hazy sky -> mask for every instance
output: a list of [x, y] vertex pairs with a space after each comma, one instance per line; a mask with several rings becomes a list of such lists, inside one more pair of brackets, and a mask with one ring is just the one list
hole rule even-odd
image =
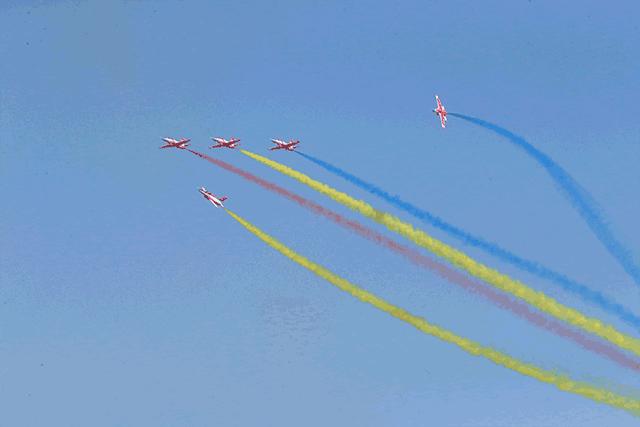
[[[537, 163], [493, 133], [452, 116], [445, 131], [431, 112], [437, 92], [449, 110], [494, 122], [520, 135], [562, 165], [598, 203], [613, 233], [640, 260], [639, 135], [640, 56], [637, 2], [469, 1], [358, 2], [352, 1], [7, 1], [0, 6], [0, 381], [1, 426], [352, 425], [383, 426], [632, 426], [638, 421], [629, 414], [556, 389], [471, 356], [351, 298], [269, 248], [197, 194], [200, 185], [229, 198], [226, 205], [290, 247], [361, 286], [448, 329], [532, 363], [633, 396], [640, 396], [640, 381], [635, 374], [528, 323], [293, 204], [185, 152], [158, 149], [161, 136], [191, 137], [194, 149], [206, 151], [210, 136], [240, 136], [243, 147], [273, 158], [416, 224], [413, 218], [291, 152], [266, 152], [271, 137], [301, 139], [300, 149], [374, 183], [468, 231], [589, 285], [640, 313], [639, 290]], [[636, 336], [640, 333], [545, 281], [522, 272], [425, 225], [434, 236], [568, 304]], [[238, 153], [227, 149], [212, 154], [398, 239], [382, 228]]]

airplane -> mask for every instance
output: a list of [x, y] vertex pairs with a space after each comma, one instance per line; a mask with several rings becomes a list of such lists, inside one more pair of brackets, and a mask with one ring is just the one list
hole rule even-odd
[[219, 148], [223, 147], [233, 149], [237, 147], [240, 140], [241, 139], [231, 137], [231, 139], [227, 141], [226, 139], [219, 137], [212, 137], [211, 139], [217, 143], [217, 144], [211, 146], [208, 148]]
[[275, 139], [271, 139], [271, 140], [276, 146], [270, 148], [270, 150], [276, 150], [283, 149], [289, 151], [294, 151], [297, 146], [300, 142], [299, 140], [289, 140], [289, 142], [285, 142], [281, 140]]
[[165, 145], [160, 147], [161, 149], [164, 148], [169, 148], [174, 147], [180, 149], [184, 149], [189, 146], [190, 139], [187, 139], [183, 138], [179, 140], [177, 140], [173, 138], [162, 138], [162, 140], [166, 143]]
[[212, 192], [207, 191], [205, 187], [200, 187], [199, 191], [203, 196], [206, 199], [212, 203], [216, 208], [223, 207], [224, 207], [223, 203], [221, 203], [228, 199], [227, 198], [226, 196], [221, 197], [217, 197], [211, 193]]
[[447, 112], [441, 101], [438, 96], [439, 95], [435, 95], [435, 98], [437, 102], [437, 108], [432, 110], [434, 113], [440, 117], [441, 125], [442, 129], [446, 127], [447, 117]]

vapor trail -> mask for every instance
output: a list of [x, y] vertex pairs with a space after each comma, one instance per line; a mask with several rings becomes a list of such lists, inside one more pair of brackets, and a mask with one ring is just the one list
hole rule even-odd
[[591, 338], [554, 319], [548, 318], [539, 312], [532, 310], [525, 304], [515, 300], [504, 294], [444, 264], [434, 260], [407, 246], [401, 244], [355, 221], [350, 220], [335, 212], [266, 180], [220, 160], [198, 152], [188, 149], [192, 153], [223, 169], [236, 174], [266, 189], [284, 197], [306, 208], [367, 239], [376, 243], [389, 250], [406, 258], [415, 264], [436, 273], [448, 281], [485, 298], [494, 304], [513, 313], [535, 325], [559, 336], [573, 341], [582, 347], [629, 369], [640, 372], [640, 363], [619, 350], [615, 347]]
[[423, 318], [412, 314], [357, 286], [320, 265], [313, 262], [289, 248], [228, 209], [225, 211], [250, 232], [274, 249], [293, 261], [334, 285], [341, 290], [350, 294], [358, 299], [379, 309], [390, 315], [411, 325], [420, 331], [455, 345], [470, 354], [476, 356], [480, 356], [491, 361], [496, 364], [542, 382], [553, 385], [560, 390], [583, 396], [597, 402], [602, 403], [625, 410], [636, 416], [640, 415], [640, 400], [620, 395], [599, 387], [573, 380], [567, 376], [543, 369], [531, 364], [523, 362], [502, 352], [457, 335], [450, 331], [429, 322]]
[[640, 267], [634, 261], [631, 253], [614, 235], [607, 225], [597, 205], [589, 193], [576, 182], [570, 174], [566, 171], [549, 156], [535, 147], [523, 138], [497, 125], [481, 119], [456, 113], [448, 113], [448, 114], [492, 131], [505, 138], [523, 151], [545, 169], [561, 192], [570, 202], [587, 224], [594, 234], [634, 281], [638, 285], [640, 285]]
[[295, 152], [319, 166], [368, 192], [381, 198], [425, 223], [433, 226], [460, 240], [466, 244], [480, 249], [531, 274], [550, 281], [560, 286], [566, 291], [573, 293], [582, 299], [595, 305], [607, 312], [614, 315], [626, 323], [640, 330], [640, 318], [623, 306], [607, 297], [603, 294], [571, 279], [536, 262], [522, 258], [496, 244], [475, 236], [457, 227], [446, 222], [437, 216], [402, 199], [398, 195], [393, 195], [371, 183], [367, 182], [352, 174], [332, 164], [304, 153], [297, 151]]
[[392, 215], [376, 209], [364, 201], [355, 199], [348, 195], [277, 162], [246, 150], [239, 150], [245, 155], [267, 166], [304, 184], [339, 203], [385, 226], [390, 230], [399, 234], [476, 277], [524, 301], [546, 313], [586, 331], [594, 334], [622, 348], [633, 352], [636, 356], [640, 355], [640, 341], [636, 338], [618, 331], [612, 326], [604, 323], [598, 319], [589, 317], [574, 309], [566, 306], [541, 292], [537, 291], [514, 279], [473, 259], [464, 253], [435, 238]]

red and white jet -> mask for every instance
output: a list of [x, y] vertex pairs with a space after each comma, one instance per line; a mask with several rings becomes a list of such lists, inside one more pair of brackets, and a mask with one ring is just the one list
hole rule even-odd
[[178, 140], [177, 140], [173, 138], [162, 138], [162, 140], [166, 143], [165, 145], [160, 147], [161, 148], [169, 148], [174, 147], [180, 149], [184, 149], [189, 146], [190, 139], [185, 139], [185, 138]]
[[219, 137], [212, 137], [211, 139], [217, 143], [217, 144], [211, 146], [208, 148], [221, 148], [223, 147], [233, 149], [237, 147], [238, 146], [238, 142], [240, 142], [240, 139], [231, 137], [231, 139], [227, 141], [226, 139]]
[[437, 108], [432, 110], [434, 113], [440, 117], [441, 124], [442, 128], [446, 128], [447, 116], [447, 112], [445, 108], [439, 98], [436, 94], [435, 97], [437, 104]]
[[276, 150], [283, 149], [289, 151], [294, 151], [297, 146], [300, 142], [299, 140], [289, 140], [289, 142], [285, 142], [281, 140], [275, 139], [271, 139], [271, 140], [276, 146], [270, 148], [270, 150]]
[[213, 204], [216, 208], [223, 207], [224, 207], [223, 203], [221, 203], [228, 199], [227, 198], [226, 196], [220, 197], [218, 197], [214, 195], [203, 187], [199, 188], [199, 192], [203, 195], [203, 197]]

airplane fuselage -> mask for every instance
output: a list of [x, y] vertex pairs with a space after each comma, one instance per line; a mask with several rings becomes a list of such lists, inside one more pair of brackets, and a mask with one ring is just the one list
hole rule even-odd
[[173, 148], [184, 149], [189, 145], [185, 144], [168, 144], [159, 148]]
[[223, 205], [221, 201], [215, 197], [211, 196], [209, 197], [204, 197], [206, 198], [216, 207], [222, 207]]
[[233, 149], [237, 147], [237, 144], [233, 143], [229, 144], [220, 144], [220, 143], [209, 147], [212, 148], [229, 148]]

